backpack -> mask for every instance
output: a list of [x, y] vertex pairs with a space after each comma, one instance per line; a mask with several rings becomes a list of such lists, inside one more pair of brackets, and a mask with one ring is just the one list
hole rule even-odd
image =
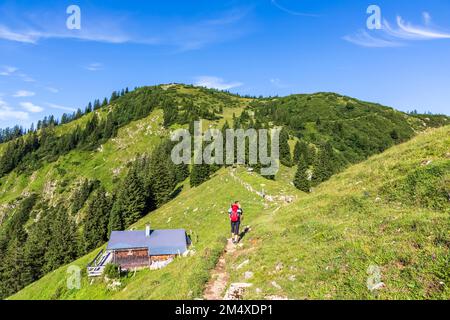
[[232, 222], [236, 222], [239, 221], [239, 207], [237, 205], [233, 205], [231, 209], [232, 209], [232, 211], [230, 215], [230, 218]]

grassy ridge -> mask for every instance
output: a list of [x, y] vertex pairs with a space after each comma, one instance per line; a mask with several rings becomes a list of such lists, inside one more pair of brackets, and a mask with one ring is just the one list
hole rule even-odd
[[[449, 167], [450, 126], [427, 132], [409, 142], [395, 147], [360, 164], [351, 167], [322, 185], [312, 194], [275, 213], [268, 213], [257, 220], [254, 227], [255, 231], [245, 245], [240, 256], [230, 257], [228, 264], [231, 268], [246, 259], [251, 261], [240, 273], [233, 272], [233, 281], [243, 281], [243, 272], [254, 271], [255, 277], [250, 281], [255, 285], [247, 293], [246, 298], [263, 298], [268, 295], [279, 295], [297, 299], [370, 299], [378, 297], [392, 299], [450, 299], [450, 233], [450, 206], [448, 201], [450, 172]], [[372, 293], [367, 289], [368, 269], [372, 264], [381, 268], [381, 279], [386, 286], [377, 293]], [[415, 173], [429, 170], [434, 192], [422, 192], [422, 186], [410, 182]], [[395, 188], [386, 188], [394, 183]], [[422, 173], [419, 178], [425, 180]], [[273, 280], [279, 287], [274, 286]]]

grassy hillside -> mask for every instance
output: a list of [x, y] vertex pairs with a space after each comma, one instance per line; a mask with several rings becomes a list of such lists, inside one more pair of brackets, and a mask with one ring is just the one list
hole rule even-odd
[[[275, 213], [267, 212], [253, 223], [255, 230], [245, 243], [242, 253], [229, 258], [228, 264], [233, 282], [244, 281], [243, 272], [254, 271], [253, 288], [247, 291], [245, 298], [263, 298], [268, 295], [276, 295], [296, 299], [370, 299], [374, 298], [401, 299], [450, 299], [450, 202], [450, 126], [441, 129], [429, 131], [404, 144], [395, 147], [360, 164], [351, 167], [320, 186], [314, 193]], [[381, 268], [381, 280], [386, 286], [373, 294], [367, 288], [368, 270], [371, 265]], [[248, 258], [251, 262], [239, 272], [232, 272], [232, 268]]]
[[[303, 195], [292, 186], [296, 169], [295, 162], [290, 159], [292, 154], [307, 158], [314, 188], [334, 174], [387, 149], [408, 140], [427, 128], [447, 124], [450, 118], [443, 116], [406, 114], [387, 107], [331, 93], [269, 98], [243, 97], [215, 90], [179, 84], [170, 84], [123, 91], [108, 103], [75, 116], [63, 124], [48, 120], [35, 131], [0, 145], [0, 297], [6, 297], [53, 270], [87, 253], [107, 240], [108, 230], [126, 228], [152, 210], [161, 206], [177, 194], [176, 185], [183, 184], [182, 198], [178, 198], [151, 214], [156, 225], [163, 223], [158, 218], [164, 210], [179, 212], [186, 201], [194, 200], [223, 208], [233, 197], [228, 190], [219, 196], [214, 188], [243, 188], [242, 201], [262, 188], [268, 195]], [[208, 184], [211, 190], [203, 194], [196, 194], [204, 187], [190, 189], [190, 185], [196, 185], [209, 179], [210, 168], [181, 166], [175, 167], [170, 160], [171, 145], [166, 140], [172, 130], [182, 127], [190, 128], [193, 121], [203, 119], [203, 130], [211, 127], [262, 128], [283, 127], [281, 161], [289, 167], [282, 166], [274, 181], [264, 179], [256, 174], [236, 173], [239, 177], [221, 170]], [[399, 178], [387, 181], [377, 192], [381, 194], [380, 199], [429, 210], [443, 210], [449, 204], [442, 197], [434, 201], [435, 188], [445, 188], [447, 181], [435, 180], [447, 172], [447, 167], [436, 166], [433, 162], [420, 170], [409, 173], [403, 163], [399, 164]], [[212, 253], [207, 266], [200, 266], [203, 276], [193, 281], [195, 289], [190, 296], [198, 298], [205, 272], [213, 265], [222, 244], [212, 241]], [[261, 216], [261, 209], [249, 207], [249, 215]], [[217, 178], [226, 176], [231, 180], [219, 187]], [[202, 222], [201, 211], [195, 211], [193, 218]], [[162, 291], [153, 297], [170, 297], [169, 293]], [[259, 206], [276, 206], [276, 203], [265, 204], [259, 199]], [[207, 226], [203, 226], [205, 234], [201, 237], [209, 237]], [[212, 225], [219, 228], [218, 220], [210, 220]], [[265, 218], [267, 208], [262, 211], [262, 222]], [[314, 194], [323, 193], [321, 186]], [[273, 207], [279, 213], [283, 208]], [[182, 218], [174, 216], [173, 221]]]
[[[428, 131], [407, 142], [394, 147], [383, 153], [351, 167], [321, 185], [310, 195], [294, 190], [287, 182], [267, 180], [240, 168], [234, 173], [229, 169], [222, 169], [210, 180], [197, 188], [187, 188], [175, 199], [142, 219], [132, 227], [143, 228], [149, 221], [154, 228], [185, 228], [193, 239], [194, 255], [176, 260], [160, 271], [145, 270], [121, 279], [122, 285], [117, 291], [109, 290], [101, 279], [90, 283], [83, 273], [82, 289], [67, 291], [66, 286], [66, 266], [60, 268], [15, 294], [11, 299], [189, 299], [201, 297], [203, 288], [223, 249], [229, 232], [225, 210], [231, 200], [240, 199], [245, 209], [245, 224], [251, 225], [252, 229], [234, 253], [226, 256], [227, 268], [233, 282], [249, 282], [253, 284], [243, 296], [248, 299], [266, 298], [271, 295], [296, 299], [373, 299], [377, 298], [400, 299], [426, 298], [431, 299], [450, 299], [449, 253], [450, 207], [448, 200], [450, 173], [450, 126]], [[384, 287], [372, 293], [366, 287], [369, 266], [379, 266]], [[294, 195], [295, 201], [289, 204], [282, 201], [266, 202], [253, 192], [262, 188], [272, 195]], [[83, 269], [97, 250], [73, 263]], [[248, 280], [243, 277], [246, 271], [254, 272], [254, 276]], [[235, 267], [246, 260], [247, 264], [237, 271]], [[290, 170], [284, 168], [281, 176], [290, 175]]]
[[[94, 257], [98, 250], [70, 264], [79, 266], [83, 271], [82, 290], [66, 290], [66, 274], [68, 265], [52, 272], [15, 295], [12, 299], [188, 299], [201, 298], [204, 284], [209, 278], [209, 272], [214, 266], [225, 245], [226, 239], [229, 235], [229, 227], [227, 210], [230, 203], [237, 199], [241, 199], [245, 205], [245, 223], [252, 223], [269, 208], [265, 209], [264, 201], [254, 193], [246, 189], [244, 185], [234, 179], [228, 169], [222, 169], [210, 180], [197, 188], [189, 188], [183, 192], [175, 199], [139, 221], [132, 228], [143, 229], [148, 222], [154, 228], [184, 228], [189, 234], [193, 242], [191, 249], [196, 253], [191, 256], [179, 258], [162, 270], [154, 271], [146, 270], [131, 274], [126, 278], [122, 280], [122, 287], [116, 291], [110, 291], [102, 280], [98, 280], [91, 284], [86, 275], [85, 269], [88, 262]], [[256, 186], [263, 184], [270, 190], [278, 189], [277, 182], [269, 181], [256, 175], [252, 175], [252, 183]], [[293, 188], [288, 188], [291, 194], [297, 193]], [[271, 208], [277, 204], [272, 202]]]

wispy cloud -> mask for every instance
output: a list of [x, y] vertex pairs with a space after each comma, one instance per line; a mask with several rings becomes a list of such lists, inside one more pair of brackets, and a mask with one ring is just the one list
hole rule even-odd
[[20, 90], [14, 93], [16, 94], [13, 94], [13, 97], [19, 98], [22, 97], [30, 97], [35, 95], [35, 92], [33, 92], [25, 90]]
[[20, 105], [22, 107], [29, 112], [34, 113], [38, 113], [43, 111], [44, 109], [41, 107], [34, 104], [30, 102], [21, 102]]
[[291, 15], [307, 17], [319, 17], [320, 15], [309, 13], [302, 12], [296, 11], [289, 9], [284, 6], [280, 5], [277, 1], [278, 0], [271, 0], [272, 5], [273, 5], [279, 9]]
[[428, 26], [429, 25], [431, 24], [432, 19], [430, 13], [426, 12], [423, 12], [422, 15], [423, 16], [424, 24]]
[[39, 38], [40, 37], [36, 35], [31, 32], [16, 32], [3, 25], [0, 25], [0, 39], [2, 39], [12, 41], [25, 43], [29, 43], [33, 44], [36, 43]]
[[52, 93], [57, 93], [60, 91], [56, 88], [52, 87], [45, 87], [46, 90]]
[[450, 39], [450, 32], [442, 31], [435, 27], [431, 26], [431, 15], [425, 11], [423, 14], [424, 25], [414, 25], [411, 23], [405, 21], [401, 16], [397, 16], [395, 26], [392, 26], [387, 20], [383, 20], [382, 29], [369, 32], [365, 30], [361, 30], [354, 34], [343, 37], [343, 39], [354, 44], [365, 47], [394, 47], [406, 45], [408, 41], [422, 41], [429, 40]]
[[89, 65], [85, 66], [85, 69], [91, 71], [99, 71], [103, 69], [103, 64], [97, 62], [95, 63], [90, 63]]
[[247, 8], [241, 8], [228, 11], [212, 17], [193, 22], [180, 23], [174, 26], [168, 26], [160, 35], [160, 44], [178, 47], [182, 51], [195, 50], [203, 48], [207, 45], [226, 42], [243, 36], [249, 33], [251, 29], [248, 20], [243, 18], [248, 16], [251, 10]]
[[10, 77], [8, 76], [13, 76], [17, 77], [26, 82], [35, 82], [35, 80], [33, 78], [26, 74], [22, 72], [19, 72], [19, 69], [15, 67], [11, 66], [2, 66], [0, 69], [0, 76], [5, 76]]
[[146, 26], [136, 20], [128, 20], [122, 17], [104, 16], [98, 16], [88, 22], [83, 22], [80, 30], [69, 30], [56, 25], [52, 19], [45, 19], [45, 14], [33, 14], [33, 20], [21, 19], [13, 22], [8, 25], [0, 24], [0, 39], [28, 44], [38, 44], [43, 40], [49, 40], [68, 39], [115, 44], [132, 43], [146, 45], [175, 46], [184, 51], [198, 49], [208, 44], [226, 41], [240, 37], [248, 32], [246, 26], [249, 22], [243, 19], [251, 10], [247, 8], [236, 8], [219, 14], [194, 20], [180, 20], [176, 18], [159, 21], [146, 21]]
[[392, 28], [386, 19], [384, 22], [383, 30], [389, 35], [400, 39], [411, 40], [425, 40], [446, 39], [450, 39], [450, 32], [439, 31], [429, 27], [430, 26], [416, 26], [408, 22], [406, 22], [398, 15], [396, 19], [397, 24], [397, 28]]
[[15, 73], [18, 69], [14, 67], [10, 66], [4, 66], [2, 67], [1, 68], [0, 75], [3, 76], [9, 76]]
[[0, 39], [23, 43], [36, 44], [41, 40], [50, 39], [70, 39], [117, 44], [135, 41], [125, 34], [115, 33], [92, 32], [88, 29], [83, 29], [72, 32], [61, 27], [59, 31], [30, 29], [20, 30], [16, 30], [4, 25], [0, 25]]
[[11, 108], [6, 102], [1, 99], [0, 100], [0, 120], [3, 121], [18, 120], [22, 121], [26, 121], [29, 119], [29, 115], [27, 112], [21, 111], [17, 111]]
[[243, 85], [243, 83], [239, 82], [227, 82], [223, 79], [218, 77], [210, 76], [198, 76], [200, 77], [196, 77], [195, 85], [210, 88], [214, 88], [220, 90], [228, 90], [234, 88], [239, 87]]
[[396, 47], [403, 46], [403, 43], [390, 39], [386, 39], [375, 37], [370, 34], [365, 30], [361, 30], [356, 33], [357, 34], [344, 36], [343, 39], [354, 44], [364, 47], [377, 48], [392, 47]]
[[286, 88], [290, 87], [290, 85], [283, 82], [281, 79], [277, 78], [272, 78], [271, 80], [270, 78], [270, 83], [274, 86], [281, 89], [282, 88]]
[[77, 110], [74, 108], [64, 106], [56, 104], [50, 103], [46, 103], [47, 106], [51, 108], [60, 110], [72, 112]]

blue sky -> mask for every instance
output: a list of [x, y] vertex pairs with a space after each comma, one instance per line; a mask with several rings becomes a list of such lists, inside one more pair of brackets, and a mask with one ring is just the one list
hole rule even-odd
[[[310, 0], [186, 1], [160, 0], [144, 1], [0, 1], [0, 128], [20, 124], [27, 126], [49, 114], [58, 115], [84, 106], [95, 98], [109, 97], [112, 91], [122, 88], [176, 82], [198, 84], [250, 95], [282, 95], [323, 91], [331, 91], [392, 106], [398, 109], [450, 114], [450, 4], [449, 0], [323, 1]], [[369, 30], [366, 26], [368, 6], [374, 4], [381, 8], [381, 30]], [[77, 4], [81, 10], [81, 30], [68, 30], [66, 7]]]

